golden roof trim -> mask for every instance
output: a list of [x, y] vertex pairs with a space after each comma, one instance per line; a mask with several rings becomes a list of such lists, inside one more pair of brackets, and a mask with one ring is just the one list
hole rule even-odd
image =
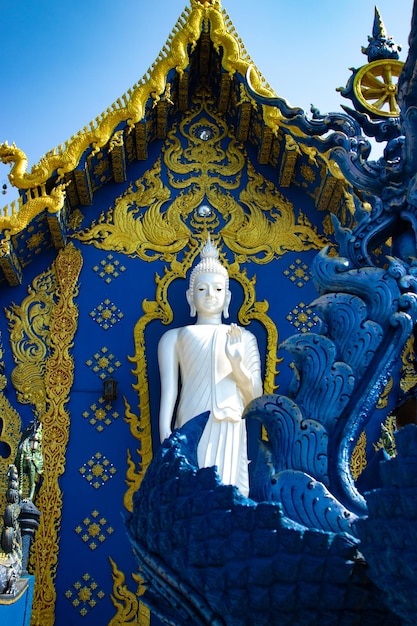
[[[190, 0], [191, 8], [186, 7], [178, 19], [167, 41], [153, 64], [139, 81], [105, 111], [62, 145], [50, 151], [33, 166], [31, 172], [27, 172], [28, 160], [25, 153], [14, 144], [10, 145], [6, 142], [0, 145], [0, 160], [4, 163], [12, 163], [9, 179], [13, 186], [22, 189], [27, 189], [43, 185], [57, 171], [59, 181], [76, 168], [85, 151], [93, 146], [93, 153], [97, 153], [108, 142], [117, 126], [124, 121], [132, 129], [144, 116], [146, 104], [151, 97], [157, 103], [165, 90], [168, 72], [173, 69], [182, 75], [189, 63], [188, 45], [194, 48], [201, 34], [210, 22], [210, 37], [216, 50], [222, 47], [224, 51], [222, 62], [223, 68], [232, 76], [236, 71], [244, 75], [249, 67], [253, 65], [228, 15], [221, 7], [219, 0]], [[265, 123], [273, 128], [277, 126], [277, 111], [265, 105]], [[254, 87], [261, 93], [275, 95], [257, 71]]]

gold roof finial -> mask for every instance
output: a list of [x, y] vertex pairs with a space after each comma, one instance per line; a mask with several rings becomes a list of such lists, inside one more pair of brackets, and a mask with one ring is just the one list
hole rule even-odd
[[201, 5], [204, 8], [210, 8], [210, 7], [218, 9], [222, 8], [221, 7], [221, 1], [219, 0], [191, 0], [191, 4]]

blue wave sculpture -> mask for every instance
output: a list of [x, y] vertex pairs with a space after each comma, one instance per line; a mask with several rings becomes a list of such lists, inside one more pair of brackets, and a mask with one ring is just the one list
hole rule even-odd
[[[300, 521], [288, 518], [280, 501], [257, 501], [244, 497], [234, 486], [222, 484], [214, 468], [197, 469], [196, 447], [207, 418], [205, 414], [192, 420], [166, 440], [147, 471], [134, 503], [134, 511], [127, 521], [127, 528], [147, 586], [144, 599], [162, 622], [179, 626], [211, 624], [226, 626], [249, 624], [256, 626], [278, 625], [355, 623], [369, 625], [386, 618], [385, 624], [399, 624], [398, 619], [380, 608], [377, 589], [370, 593], [371, 584], [365, 574], [364, 564], [358, 553], [359, 540], [348, 532], [354, 519], [328, 492], [317, 503], [317, 497], [324, 490], [303, 472], [294, 472], [294, 479], [300, 476], [302, 488], [309, 481], [314, 488], [307, 487], [301, 509]], [[327, 520], [325, 531], [310, 524], [315, 517]], [[278, 482], [275, 496], [279, 496], [280, 487]], [[292, 508], [298, 508], [293, 499]], [[301, 519], [306, 514], [311, 519]], [[339, 507], [336, 513], [333, 504]]]

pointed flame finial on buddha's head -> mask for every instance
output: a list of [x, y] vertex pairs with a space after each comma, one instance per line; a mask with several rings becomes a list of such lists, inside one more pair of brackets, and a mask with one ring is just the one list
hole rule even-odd
[[200, 261], [193, 269], [190, 276], [189, 290], [193, 294], [195, 280], [196, 276], [202, 273], [216, 273], [224, 276], [227, 290], [228, 289], [229, 277], [227, 270], [219, 261], [219, 252], [218, 250], [211, 241], [210, 234], [208, 234], [207, 242], [204, 245], [200, 253]]

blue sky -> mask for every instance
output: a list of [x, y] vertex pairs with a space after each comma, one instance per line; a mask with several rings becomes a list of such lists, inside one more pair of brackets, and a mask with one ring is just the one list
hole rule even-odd
[[[0, 141], [15, 142], [29, 157], [29, 169], [49, 150], [64, 142], [103, 111], [140, 79], [157, 56], [188, 0], [59, 0], [1, 0], [2, 16], [0, 56], [0, 81], [2, 92], [0, 100]], [[308, 111], [312, 103], [323, 113], [340, 109], [341, 104], [351, 104], [334, 90], [339, 86], [344, 86], [351, 74], [349, 68], [362, 66], [368, 61], [361, 51], [372, 31], [375, 0], [291, 0], [222, 0], [222, 5], [229, 15], [250, 56], [273, 89], [293, 106], [299, 106]], [[413, 0], [379, 0], [377, 4], [387, 31], [402, 48], [401, 60], [406, 60]], [[0, 183], [7, 179], [9, 166], [0, 165]], [[13, 195], [12, 191], [0, 199], [0, 206], [10, 201]]]

